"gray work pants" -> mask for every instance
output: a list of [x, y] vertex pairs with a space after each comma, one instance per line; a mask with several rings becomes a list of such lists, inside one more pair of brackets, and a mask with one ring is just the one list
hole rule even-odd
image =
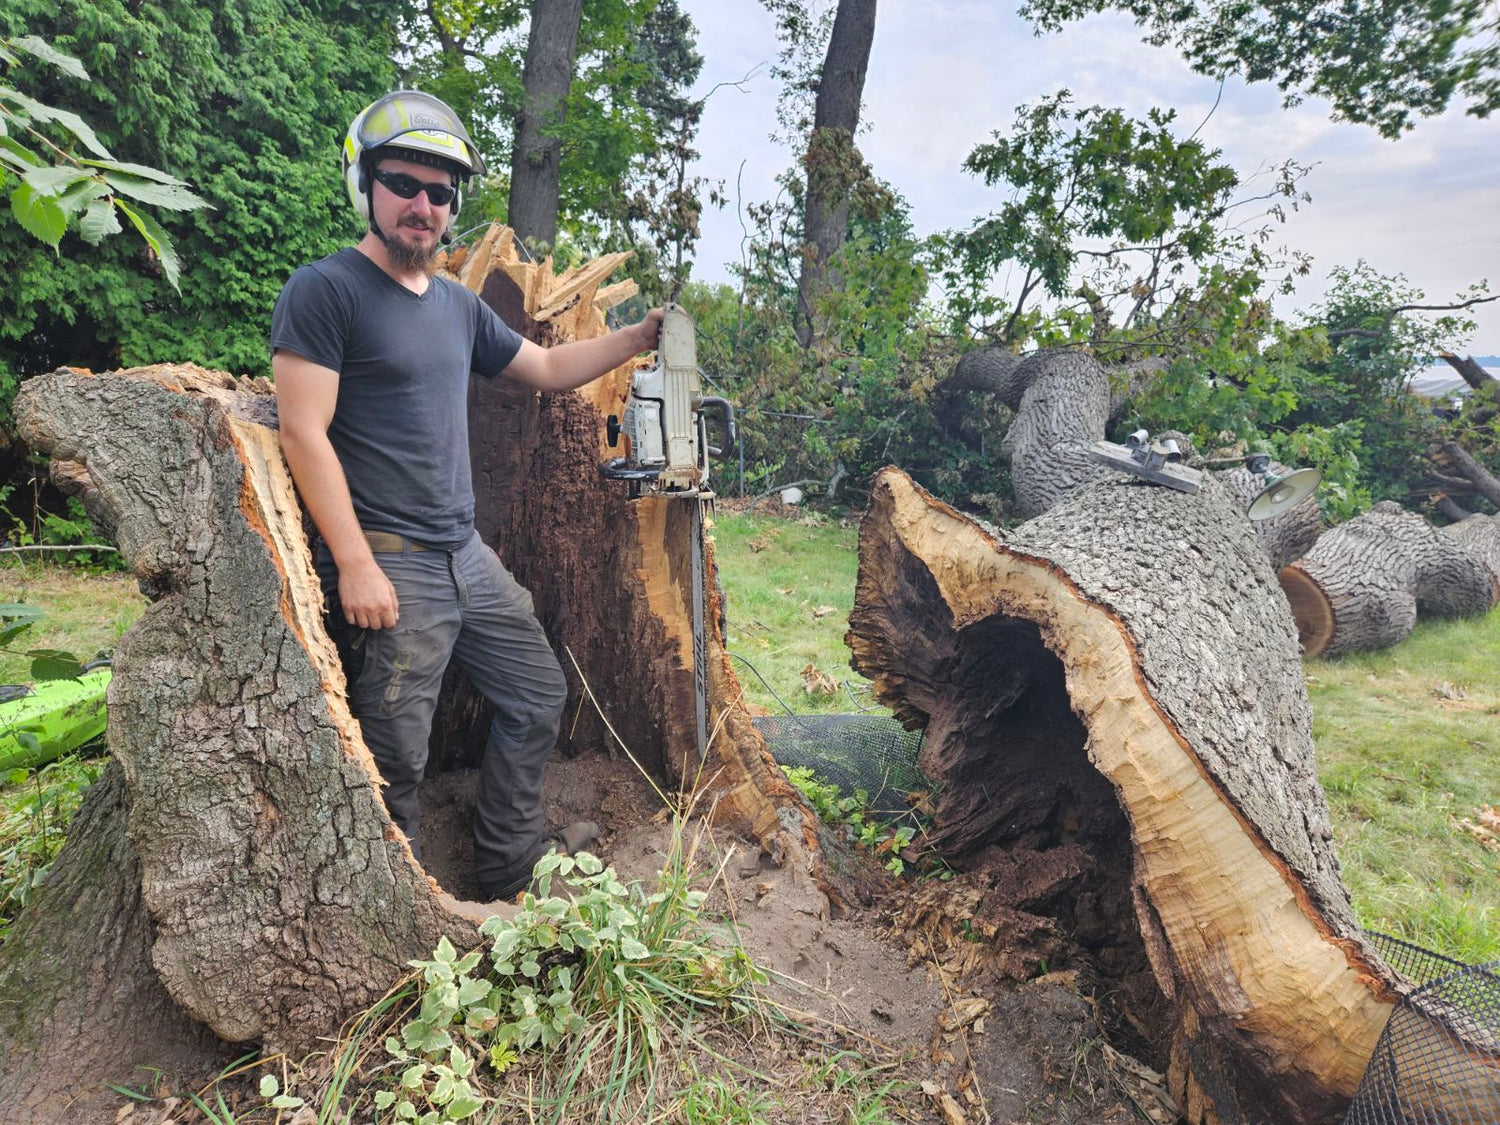
[[374, 558], [396, 589], [400, 616], [394, 629], [360, 630], [347, 626], [337, 599], [337, 571], [325, 546], [319, 548], [317, 562], [330, 616], [330, 632], [343, 625], [342, 651], [351, 652], [350, 707], [385, 781], [385, 805], [419, 854], [419, 787], [427, 761], [430, 730], [443, 675], [451, 656], [495, 710], [479, 774], [474, 823], [477, 877], [482, 888], [506, 886], [524, 877], [545, 850], [542, 781], [545, 762], [556, 741], [566, 696], [566, 679], [534, 612], [531, 594], [519, 585], [476, 532], [464, 546], [453, 552], [413, 550], [409, 543], [400, 553], [377, 553]]

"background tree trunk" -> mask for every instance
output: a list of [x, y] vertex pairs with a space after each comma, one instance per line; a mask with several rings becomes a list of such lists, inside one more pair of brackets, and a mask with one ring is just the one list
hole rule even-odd
[[[1188, 1121], [1321, 1122], [1333, 1120], [1352, 1095], [1394, 999], [1393, 977], [1364, 944], [1338, 872], [1326, 805], [1316, 778], [1308, 705], [1294, 631], [1272, 571], [1236, 499], [1210, 477], [1196, 496], [1122, 479], [1101, 480], [1003, 538], [987, 532], [888, 469], [878, 476], [860, 536], [860, 573], [849, 638], [856, 666], [898, 716], [927, 730], [920, 766], [941, 785], [935, 817], [942, 849], [963, 870], [1034, 872], [1080, 846], [1106, 889], [1110, 870], [1125, 884], [1134, 909], [1110, 911], [1114, 898], [1091, 881], [1096, 926], [1115, 928], [1117, 950], [1142, 942], [1161, 992], [1175, 1013], [1170, 1058], [1171, 1083]], [[1103, 816], [1087, 780], [1092, 775], [1105, 780], [1121, 815]], [[1084, 911], [1076, 888], [1058, 908]]]
[[1304, 653], [1313, 656], [1389, 647], [1410, 634], [1418, 616], [1451, 617], [1484, 613], [1495, 604], [1500, 588], [1484, 562], [1461, 538], [1441, 534], [1420, 517], [1387, 500], [1375, 505], [1370, 511], [1327, 531], [1304, 557], [1280, 570], [1279, 579], [1290, 603]]
[[850, 188], [862, 177], [862, 163], [853, 139], [858, 129], [863, 89], [872, 45], [877, 0], [840, 0], [818, 85], [814, 122], [806, 157], [806, 193], [804, 209], [804, 252], [798, 287], [804, 324], [798, 328], [803, 347], [824, 334], [816, 315], [817, 300], [834, 284], [828, 273], [830, 260], [842, 246], [847, 236]]
[[[444, 934], [461, 948], [475, 943], [484, 908], [456, 900], [421, 868], [378, 797], [378, 774], [346, 706], [342, 669], [321, 624], [321, 600], [290, 479], [279, 452], [271, 387], [182, 364], [95, 376], [65, 369], [28, 381], [17, 400], [18, 426], [31, 445], [52, 455], [99, 522], [114, 527], [121, 554], [156, 600], [116, 650], [108, 739], [125, 790], [120, 800], [102, 788], [56, 862], [58, 893], [39, 893], [18, 923], [24, 933], [68, 936], [45, 946], [57, 963], [39, 977], [29, 943], [12, 938], [0, 951], [0, 1090], [52, 1091], [6, 1125], [56, 1121], [55, 1106], [119, 1073], [38, 1064], [76, 1055], [79, 1021], [87, 1021], [88, 1050], [107, 1060], [211, 1056], [216, 1038], [300, 1055], [376, 999]], [[514, 430], [531, 439], [499, 455], [520, 466], [511, 507], [515, 526], [536, 521], [524, 546], [546, 552], [530, 562], [539, 606], [555, 606], [582, 671], [615, 726], [664, 789], [701, 787], [722, 822], [752, 835], [773, 858], [817, 876], [812, 820], [770, 758], [741, 704], [710, 603], [710, 722], [715, 734], [704, 763], [696, 755], [688, 618], [687, 509], [681, 501], [630, 501], [598, 475], [604, 420], [590, 400], [569, 393], [543, 411], [532, 394], [516, 409]], [[631, 286], [599, 292], [610, 262], [563, 277], [517, 262], [507, 231], [495, 227], [467, 266], [470, 283], [545, 297], [533, 318], [564, 339], [582, 322], [602, 328], [602, 309]], [[572, 745], [612, 750], [598, 718], [579, 716]], [[633, 365], [626, 365], [591, 392], [621, 404]], [[127, 844], [139, 860], [139, 881], [131, 882]]]
[[567, 102], [572, 83], [583, 0], [533, 0], [523, 79], [523, 105], [517, 124], [508, 208], [507, 222], [523, 242], [543, 243], [549, 252], [556, 241], [559, 201], [560, 133], [566, 118]]

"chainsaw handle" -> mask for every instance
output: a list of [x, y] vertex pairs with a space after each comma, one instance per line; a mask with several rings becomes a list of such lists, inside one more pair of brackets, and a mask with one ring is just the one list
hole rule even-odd
[[708, 447], [708, 451], [718, 459], [726, 459], [737, 447], [737, 431], [734, 407], [727, 399], [716, 396], [705, 396], [700, 401], [702, 410], [713, 409], [720, 413], [724, 426], [727, 443], [721, 448]]

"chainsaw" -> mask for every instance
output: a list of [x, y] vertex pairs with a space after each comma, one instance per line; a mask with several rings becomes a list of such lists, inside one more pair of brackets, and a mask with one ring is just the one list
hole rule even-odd
[[[604, 462], [599, 471], [607, 479], [627, 482], [631, 499], [657, 495], [691, 502], [691, 601], [696, 743], [701, 761], [707, 754], [707, 676], [704, 529], [706, 516], [711, 516], [714, 496], [709, 487], [709, 460], [729, 457], [737, 438], [733, 406], [725, 398], [703, 395], [696, 353], [696, 330], [692, 318], [678, 304], [666, 305], [655, 364], [635, 374], [623, 415], [608, 415], [605, 434], [612, 449], [624, 442], [624, 455]], [[711, 445], [707, 414], [718, 414], [723, 430], [723, 446]]]

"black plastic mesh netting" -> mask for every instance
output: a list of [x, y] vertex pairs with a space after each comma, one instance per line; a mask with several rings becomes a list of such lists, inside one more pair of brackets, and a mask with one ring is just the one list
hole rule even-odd
[[1386, 935], [1370, 933], [1369, 938], [1388, 963], [1418, 987], [1397, 1005], [1381, 1035], [1343, 1125], [1496, 1125], [1500, 1120], [1500, 961], [1473, 967]]
[[784, 766], [809, 768], [820, 782], [836, 785], [844, 796], [853, 796], [857, 789], [867, 792], [869, 811], [892, 820], [911, 811], [911, 794], [928, 791], [932, 785], [915, 766], [924, 732], [904, 730], [898, 721], [888, 716], [860, 714], [833, 714], [829, 715], [788, 715], [756, 717], [754, 723], [777, 762]]

